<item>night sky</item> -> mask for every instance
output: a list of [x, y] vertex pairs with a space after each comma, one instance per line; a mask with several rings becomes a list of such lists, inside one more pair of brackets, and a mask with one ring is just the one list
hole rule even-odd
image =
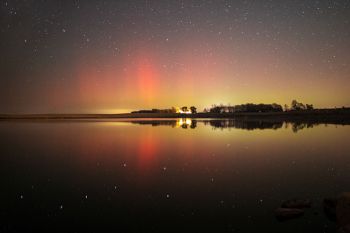
[[350, 1], [303, 0], [235, 1], [204, 0], [200, 1], [181, 0], [75, 1], [14, 0], [0, 2], [0, 113], [103, 113], [124, 112], [132, 109], [167, 108], [172, 106], [195, 105], [201, 110], [211, 104], [269, 103], [289, 104], [293, 99], [320, 107], [350, 106]]

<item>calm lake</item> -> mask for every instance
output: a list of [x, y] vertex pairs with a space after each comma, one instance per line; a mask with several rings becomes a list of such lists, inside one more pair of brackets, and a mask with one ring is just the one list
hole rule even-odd
[[[325, 197], [332, 197], [350, 189], [350, 126], [326, 125], [287, 124], [282, 122], [246, 122], [230, 120], [192, 120], [188, 119], [152, 120], [139, 120], [95, 121], [46, 121], [0, 122], [0, 175], [1, 183], [0, 232], [26, 232], [42, 230], [49, 232], [98, 232], [110, 229], [127, 231], [150, 232], [218, 232], [222, 231], [237, 232], [335, 232], [336, 226], [323, 213], [322, 202]], [[282, 201], [294, 198], [308, 198], [312, 200], [312, 208], [307, 209], [303, 217], [283, 222], [276, 221], [274, 210], [280, 206]]]

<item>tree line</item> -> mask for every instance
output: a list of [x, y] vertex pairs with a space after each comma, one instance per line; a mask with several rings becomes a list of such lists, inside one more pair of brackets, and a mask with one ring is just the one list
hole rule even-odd
[[[285, 104], [283, 109], [282, 105], [276, 103], [268, 104], [256, 104], [250, 103], [238, 105], [213, 105], [209, 108], [204, 109], [204, 113], [225, 113], [250, 112], [254, 113], [263, 112], [275, 112], [292, 111], [296, 111], [313, 110], [314, 108], [312, 104], [304, 104], [294, 99], [291, 103], [290, 107]], [[174, 107], [167, 109], [158, 109], [144, 110], [134, 111], [130, 113], [177, 113], [196, 114], [198, 109], [194, 106], [188, 107], [184, 106], [180, 108]]]
[[312, 110], [314, 109], [312, 104], [304, 104], [295, 100], [293, 100], [290, 107], [286, 104], [283, 109], [282, 105], [276, 103], [268, 104], [256, 104], [250, 103], [238, 105], [230, 106], [232, 105], [212, 105], [212, 107], [208, 109], [204, 109], [204, 112], [217, 113], [227, 113], [248, 112], [276, 112], [291, 111], [295, 111]]
[[197, 113], [197, 108], [194, 106], [192, 106], [188, 108], [187, 106], [184, 106], [180, 108], [172, 107], [168, 109], [154, 109], [156, 108], [149, 110], [141, 110], [130, 112], [133, 113], [190, 113], [194, 114]]

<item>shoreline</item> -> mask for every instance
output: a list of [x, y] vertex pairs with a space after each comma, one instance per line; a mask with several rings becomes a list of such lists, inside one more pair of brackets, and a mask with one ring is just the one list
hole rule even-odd
[[299, 121], [304, 122], [327, 123], [350, 124], [350, 110], [334, 109], [321, 109], [323, 110], [301, 111], [280, 112], [250, 113], [245, 112], [237, 113], [203, 113], [189, 114], [167, 113], [134, 113], [112, 114], [0, 114], [0, 121], [12, 121], [35, 120], [41, 121], [60, 120], [96, 120], [131, 119], [162, 119], [179, 118], [202, 119], [233, 119], [247, 121], [286, 121], [297, 122]]

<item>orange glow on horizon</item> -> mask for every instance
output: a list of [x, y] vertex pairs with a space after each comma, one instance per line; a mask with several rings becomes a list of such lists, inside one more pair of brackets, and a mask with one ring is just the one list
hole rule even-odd
[[[121, 59], [117, 60], [113, 57], [108, 57], [98, 62], [91, 57], [81, 59], [75, 66], [71, 85], [64, 85], [58, 81], [51, 83], [45, 94], [55, 112], [92, 113], [125, 113], [140, 109], [167, 108], [174, 106], [186, 106], [195, 105], [199, 112], [213, 104], [223, 104], [268, 103], [290, 104], [293, 99], [307, 103], [312, 103], [317, 108], [347, 106], [346, 97], [348, 93], [347, 89], [349, 81], [343, 81], [342, 85], [333, 81], [337, 75], [333, 74], [332, 79], [317, 80], [318, 75], [310, 75], [310, 80], [316, 81], [307, 83], [298, 80], [309, 74], [297, 71], [267, 69], [261, 72], [262, 67], [261, 60], [257, 59], [249, 61], [249, 68], [239, 67], [239, 63], [228, 66], [219, 62], [221, 57], [208, 58], [195, 56], [189, 52], [179, 55], [176, 59], [182, 62], [171, 68], [162, 66], [170, 62], [162, 59], [162, 55], [150, 49], [141, 48], [136, 51], [128, 50]], [[297, 80], [292, 82], [286, 84], [286, 80]], [[273, 62], [273, 58], [269, 58], [268, 62]], [[210, 65], [216, 61], [215, 65]]]

